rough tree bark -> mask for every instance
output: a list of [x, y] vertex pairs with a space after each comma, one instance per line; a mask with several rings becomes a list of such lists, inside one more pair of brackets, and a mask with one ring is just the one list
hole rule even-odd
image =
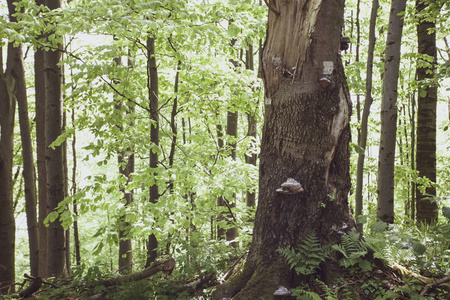
[[416, 211], [417, 221], [429, 224], [437, 222], [438, 216], [438, 203], [429, 197], [436, 196], [436, 188], [434, 184], [436, 181], [436, 125], [437, 91], [438, 93], [437, 83], [433, 82], [436, 71], [437, 54], [436, 43], [436, 24], [429, 20], [430, 12], [426, 10], [431, 5], [425, 0], [417, 0], [416, 5], [419, 21], [417, 27], [418, 53], [424, 57], [419, 58], [417, 70], [418, 91], [417, 132], [417, 150], [416, 157], [417, 169], [419, 176], [428, 178], [432, 182], [431, 186], [427, 187], [424, 194], [420, 192], [420, 185], [417, 186]]
[[[15, 279], [15, 226], [13, 196], [13, 176], [12, 172], [13, 164], [13, 159], [15, 107], [16, 99], [14, 93], [15, 80], [12, 74], [12, 70], [8, 67], [4, 73], [3, 64], [3, 50], [0, 46], [0, 131], [0, 228], [0, 288], [11, 285]], [[8, 47], [7, 67], [11, 63], [14, 46], [10, 43]], [[1, 289], [0, 293], [7, 293], [8, 289]]]
[[380, 145], [378, 167], [378, 187], [377, 218], [383, 222], [390, 223], [394, 223], [394, 171], [397, 122], [397, 87], [399, 72], [401, 41], [403, 25], [403, 16], [398, 15], [405, 10], [406, 4], [406, 0], [392, 0], [391, 7], [386, 44], [384, 72], [382, 95], [381, 114]]
[[[45, 121], [46, 133], [46, 160], [48, 187], [48, 213], [53, 212], [65, 196], [64, 183], [64, 168], [63, 145], [58, 146], [53, 148], [49, 147], [62, 132], [63, 126], [62, 101], [62, 90], [61, 67], [59, 64], [61, 60], [61, 52], [57, 50], [50, 50], [44, 52], [45, 70], [44, 68], [45, 79], [46, 117]], [[64, 272], [66, 264], [65, 253], [65, 232], [59, 218], [49, 224], [48, 231], [48, 256], [52, 258], [48, 260], [48, 271], [50, 276], [62, 276]], [[46, 0], [45, 3], [50, 10], [61, 8], [61, 4], [60, 0]]]
[[[292, 287], [297, 285], [300, 280], [276, 251], [281, 247], [296, 247], [308, 233], [315, 232], [323, 243], [339, 243], [339, 230], [346, 231], [356, 226], [349, 209], [347, 196], [350, 188], [349, 165], [349, 152], [351, 103], [339, 53], [344, 7], [344, 1], [301, 0], [295, 1], [279, 0], [270, 2], [267, 35], [262, 58], [265, 88], [265, 114], [260, 159], [259, 198], [253, 234], [253, 241], [243, 271], [219, 287], [214, 294], [215, 299], [230, 297], [234, 299], [272, 299], [274, 291], [281, 285]], [[303, 186], [304, 191], [296, 194], [284, 194], [277, 191], [288, 178], [293, 178]], [[330, 262], [320, 270], [321, 279], [326, 282], [331, 281], [335, 265]]]

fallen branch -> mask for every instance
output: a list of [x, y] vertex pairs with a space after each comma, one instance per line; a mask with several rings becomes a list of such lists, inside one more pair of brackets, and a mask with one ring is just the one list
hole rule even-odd
[[31, 284], [25, 289], [19, 292], [19, 297], [22, 298], [26, 298], [30, 296], [34, 293], [38, 291], [42, 285], [43, 282], [41, 278], [40, 277], [36, 277], [25, 274], [23, 275], [30, 280], [31, 280]]
[[174, 268], [175, 264], [175, 260], [172, 258], [164, 261], [156, 262], [151, 266], [147, 268], [142, 271], [134, 273], [127, 275], [120, 276], [116, 278], [112, 279], [105, 280], [101, 283], [106, 287], [121, 284], [127, 282], [134, 281], [138, 281], [144, 279], [153, 275], [161, 271], [168, 273], [171, 273]]
[[200, 287], [204, 284], [209, 282], [214, 278], [215, 274], [216, 273], [211, 273], [211, 274], [203, 276], [202, 276], [196, 280], [185, 284], [184, 286], [187, 288], [191, 288], [196, 289]]
[[424, 296], [430, 289], [434, 288], [439, 285], [445, 283], [450, 282], [450, 277], [445, 277], [431, 284], [429, 284], [426, 286], [425, 287], [420, 294], [422, 296]]

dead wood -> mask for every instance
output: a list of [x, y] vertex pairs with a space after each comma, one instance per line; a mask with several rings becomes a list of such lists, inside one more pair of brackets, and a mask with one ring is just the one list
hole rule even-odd
[[41, 278], [39, 277], [30, 276], [26, 274], [24, 276], [30, 280], [31, 280], [31, 284], [25, 289], [21, 291], [20, 290], [19, 297], [22, 298], [26, 298], [30, 296], [34, 293], [38, 291], [42, 285], [43, 282]]
[[185, 284], [184, 286], [187, 288], [191, 288], [195, 289], [199, 288], [205, 284], [209, 282], [215, 277], [215, 273], [212, 273], [207, 275], [199, 277], [199, 278], [191, 282]]
[[127, 282], [134, 281], [138, 281], [149, 277], [161, 271], [167, 273], [171, 273], [174, 268], [175, 264], [175, 259], [171, 258], [163, 261], [156, 262], [151, 266], [147, 268], [142, 271], [130, 274], [117, 277], [112, 279], [105, 280], [101, 283], [106, 287], [121, 284]]
[[426, 286], [425, 287], [420, 294], [422, 296], [423, 296], [431, 289], [436, 287], [441, 284], [445, 283], [450, 282], [450, 277], [445, 277], [441, 279], [436, 281], [431, 284], [429, 284]]
[[96, 300], [105, 299], [107, 293], [108, 292], [104, 291], [103, 292], [90, 296], [86, 298], [81, 299], [83, 300]]

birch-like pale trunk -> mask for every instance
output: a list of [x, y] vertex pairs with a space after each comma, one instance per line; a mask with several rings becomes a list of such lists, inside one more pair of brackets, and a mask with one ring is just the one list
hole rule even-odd
[[377, 218], [383, 222], [390, 223], [394, 223], [394, 178], [395, 156], [397, 121], [397, 96], [401, 43], [403, 24], [403, 16], [398, 15], [405, 11], [406, 4], [406, 0], [392, 0], [389, 21], [386, 44], [384, 72], [381, 109], [381, 119], [380, 142], [378, 165], [378, 189]]

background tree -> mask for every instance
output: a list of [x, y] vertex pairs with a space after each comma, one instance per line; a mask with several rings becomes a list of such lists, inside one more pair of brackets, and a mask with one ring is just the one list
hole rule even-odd
[[[365, 85], [365, 99], [361, 121], [360, 135], [359, 142], [360, 151], [365, 151], [362, 153], [358, 153], [356, 186], [355, 191], [355, 214], [357, 218], [363, 213], [363, 193], [364, 171], [364, 165], [365, 153], [368, 152], [367, 146], [368, 124], [368, 120], [371, 106], [373, 102], [372, 91], [372, 87], [373, 65], [375, 44], [376, 42], [375, 34], [377, 15], [379, 4], [378, 0], [373, 0], [372, 4], [370, 20], [368, 44], [367, 65]], [[362, 232], [363, 228], [363, 223], [357, 222], [359, 230]]]
[[[149, 166], [153, 177], [149, 189], [150, 203], [155, 204], [159, 198], [159, 193], [157, 181], [157, 177], [158, 175], [157, 170], [159, 162], [158, 154], [160, 150], [159, 147], [160, 140], [159, 133], [160, 128], [159, 119], [159, 97], [158, 70], [156, 62], [155, 40], [154, 37], [148, 36], [146, 45], [147, 49], [147, 83], [150, 117], [150, 155]], [[154, 232], [149, 236], [148, 243], [148, 249], [146, 266], [148, 267], [157, 257], [157, 253], [158, 241]]]
[[[13, 160], [15, 108], [16, 104], [15, 89], [15, 77], [12, 72], [18, 49], [10, 42], [8, 46], [7, 67], [5, 72], [3, 66], [3, 51], [0, 51], [0, 110], [3, 114], [0, 118], [0, 127], [1, 131], [0, 142], [0, 235], [0, 267], [2, 270], [0, 273], [0, 293], [7, 293], [8, 289], [2, 289], [9, 286], [15, 281], [15, 225], [13, 195]], [[14, 291], [14, 285], [10, 288]]]
[[416, 216], [418, 222], [424, 222], [428, 224], [436, 223], [438, 219], [438, 206], [436, 200], [436, 189], [435, 185], [436, 179], [436, 115], [438, 91], [436, 81], [435, 83], [437, 56], [435, 15], [440, 11], [435, 1], [417, 0], [416, 5], [418, 22], [417, 27], [417, 31], [418, 51], [419, 57], [417, 64], [418, 98], [417, 123], [417, 150], [416, 157], [417, 169], [419, 176], [427, 178], [431, 183], [426, 186], [421, 185], [417, 185], [416, 208]]
[[[30, 258], [30, 269], [32, 276], [38, 276], [39, 262], [39, 247], [38, 232], [36, 182], [36, 178], [33, 154], [32, 140], [28, 110], [27, 88], [26, 84], [25, 71], [23, 57], [22, 45], [20, 44], [14, 48], [14, 64], [11, 69], [15, 79], [15, 94], [17, 98], [22, 149], [24, 186], [25, 195], [28, 235]], [[18, 1], [8, 1], [8, 5], [10, 12], [10, 20], [17, 23], [17, 19], [14, 15], [16, 12], [16, 5], [18, 5]]]
[[[46, 118], [45, 122], [46, 134], [46, 163], [48, 183], [48, 212], [56, 217], [51, 218], [48, 230], [48, 257], [52, 257], [48, 261], [48, 271], [50, 276], [62, 276], [66, 266], [66, 261], [65, 254], [66, 250], [65, 239], [65, 232], [58, 214], [65, 210], [58, 205], [65, 199], [64, 178], [65, 180], [64, 166], [63, 145], [52, 146], [53, 142], [62, 134], [63, 130], [62, 84], [61, 59], [61, 42], [59, 37], [52, 41], [53, 48], [44, 52], [45, 70], [44, 68], [45, 80], [45, 103], [46, 107], [45, 114]], [[61, 4], [60, 0], [46, 0], [45, 4], [51, 11], [60, 8]], [[49, 26], [53, 26], [55, 31], [56, 24], [49, 24]]]
[[[131, 175], [134, 171], [134, 156], [133, 149], [127, 145], [122, 145], [121, 140], [118, 140], [119, 147], [118, 158], [119, 173], [123, 175], [120, 190], [123, 195], [123, 200], [125, 204], [119, 214], [119, 220], [118, 224], [119, 230], [119, 269], [121, 273], [131, 273], [132, 269], [132, 242], [128, 235], [132, 225], [126, 221], [127, 210], [133, 201], [133, 192], [126, 189], [131, 180]], [[115, 95], [115, 100], [116, 104], [115, 109], [115, 113], [118, 117], [119, 121], [117, 126], [121, 134], [118, 139], [123, 139], [125, 129], [123, 124], [127, 124], [134, 109], [127, 105], [123, 105], [123, 100], [119, 95]], [[122, 64], [122, 57], [119, 56], [114, 59], [115, 66], [119, 71]], [[132, 122], [128, 125], [133, 128], [134, 122]], [[120, 84], [120, 80], [116, 80], [116, 85]], [[120, 54], [120, 47], [118, 51]], [[123, 111], [123, 110], [125, 110], [125, 116]]]
[[[255, 111], [251, 111], [247, 113], [247, 120], [248, 124], [247, 135], [248, 136], [253, 138], [253, 142], [256, 142], [257, 132], [257, 121], [256, 117], [258, 112], [256, 108]], [[254, 70], [254, 52], [253, 54], [254, 49], [252, 43], [248, 41], [247, 44], [248, 48], [245, 52], [245, 67], [250, 70]], [[247, 191], [246, 196], [246, 205], [249, 207], [256, 207], [256, 193], [253, 191]], [[254, 150], [255, 149], [250, 148], [250, 153], [246, 154], [246, 163], [256, 166], [257, 164], [257, 155]]]
[[378, 169], [378, 186], [377, 190], [378, 194], [377, 218], [387, 223], [394, 223], [394, 176], [395, 154], [397, 123], [397, 89], [399, 72], [401, 43], [403, 24], [403, 15], [406, 5], [406, 0], [392, 0], [391, 7], [386, 44], [383, 80], [383, 86], [381, 110], [381, 120], [380, 141]]
[[[43, 278], [48, 277], [48, 255], [47, 228], [45, 225], [44, 221], [48, 214], [47, 203], [47, 178], [45, 154], [46, 150], [45, 129], [45, 121], [46, 117], [45, 110], [45, 78], [44, 71], [45, 67], [44, 62], [44, 50], [42, 49], [42, 45], [37, 45], [35, 50], [34, 61], [34, 70], [35, 102], [36, 120], [35, 124], [36, 130], [36, 146], [38, 185], [38, 195], [39, 219], [38, 223], [39, 231], [39, 276]], [[45, 0], [36, 0], [36, 5], [40, 6], [45, 4]], [[37, 38], [42, 38], [40, 34]]]

